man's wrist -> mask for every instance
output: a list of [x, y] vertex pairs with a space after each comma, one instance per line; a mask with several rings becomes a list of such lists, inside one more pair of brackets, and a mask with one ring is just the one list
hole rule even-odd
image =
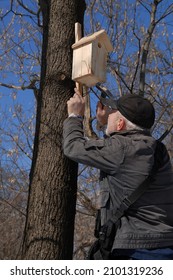
[[67, 116], [70, 117], [71, 117], [83, 119], [83, 116], [82, 116], [78, 114], [71, 113]]

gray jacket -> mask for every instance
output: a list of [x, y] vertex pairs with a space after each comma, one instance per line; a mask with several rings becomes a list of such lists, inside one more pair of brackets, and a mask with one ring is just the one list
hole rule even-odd
[[[131, 194], [145, 179], [149, 174], [154, 163], [154, 153], [156, 145], [156, 140], [150, 135], [146, 133], [138, 131], [123, 131], [112, 134], [109, 138], [98, 140], [86, 140], [83, 135], [83, 128], [82, 121], [78, 118], [71, 118], [65, 119], [64, 126], [64, 154], [74, 161], [100, 169], [100, 195], [101, 223], [104, 224], [119, 207], [123, 199]], [[115, 237], [113, 248], [157, 248], [173, 246], [173, 170], [169, 159], [166, 154], [163, 159], [163, 165], [158, 171], [148, 189], [125, 213], [121, 219], [120, 224]], [[111, 196], [113, 192], [115, 198], [113, 204]]]

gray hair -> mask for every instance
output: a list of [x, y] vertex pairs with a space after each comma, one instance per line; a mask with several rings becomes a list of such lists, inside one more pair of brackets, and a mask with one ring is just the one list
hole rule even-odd
[[146, 129], [139, 126], [133, 123], [126, 118], [118, 111], [118, 114], [119, 118], [123, 118], [125, 120], [126, 130], [140, 130], [141, 131], [146, 130]]

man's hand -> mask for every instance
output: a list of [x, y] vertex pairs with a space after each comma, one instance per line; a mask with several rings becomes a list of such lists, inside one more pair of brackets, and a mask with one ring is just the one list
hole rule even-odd
[[103, 126], [107, 124], [108, 117], [110, 112], [110, 109], [106, 106], [104, 106], [100, 103], [102, 102], [98, 102], [96, 110], [96, 117], [99, 124]]
[[77, 89], [78, 88], [74, 88], [75, 92], [73, 96], [74, 97], [72, 97], [67, 101], [67, 105], [68, 115], [73, 114], [78, 115], [83, 117], [84, 116], [85, 106], [85, 98], [82, 97], [80, 93]]

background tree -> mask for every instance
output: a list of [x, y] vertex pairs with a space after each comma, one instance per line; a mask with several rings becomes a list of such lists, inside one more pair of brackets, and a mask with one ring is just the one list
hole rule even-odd
[[71, 47], [74, 42], [74, 25], [77, 21], [83, 24], [83, 16], [85, 8], [85, 1], [58, 1], [52, 0], [50, 1], [40, 1], [40, 6], [43, 16], [43, 40], [42, 51], [41, 74], [40, 88], [37, 100], [37, 110], [36, 131], [32, 164], [30, 176], [30, 182], [28, 206], [23, 248], [23, 257], [26, 259], [71, 259], [73, 252], [73, 239], [76, 199], [77, 181], [77, 164], [65, 158], [62, 151], [62, 129], [63, 121], [67, 115], [66, 106], [67, 101], [73, 93], [74, 84], [71, 80], [72, 51]]
[[29, 115], [27, 111], [24, 112], [20, 106], [15, 106], [15, 111], [11, 111], [11, 114], [7, 113], [2, 113], [3, 119], [1, 120], [0, 135], [1, 142], [0, 155], [1, 160], [0, 163], [0, 237], [0, 259], [15, 259], [19, 255], [19, 251], [21, 247], [21, 242], [23, 234], [25, 218], [26, 218], [26, 209], [28, 193], [28, 173], [30, 169], [30, 163], [32, 156], [32, 145], [33, 141], [32, 136], [34, 132], [33, 122], [33, 118], [29, 118], [25, 115]]

